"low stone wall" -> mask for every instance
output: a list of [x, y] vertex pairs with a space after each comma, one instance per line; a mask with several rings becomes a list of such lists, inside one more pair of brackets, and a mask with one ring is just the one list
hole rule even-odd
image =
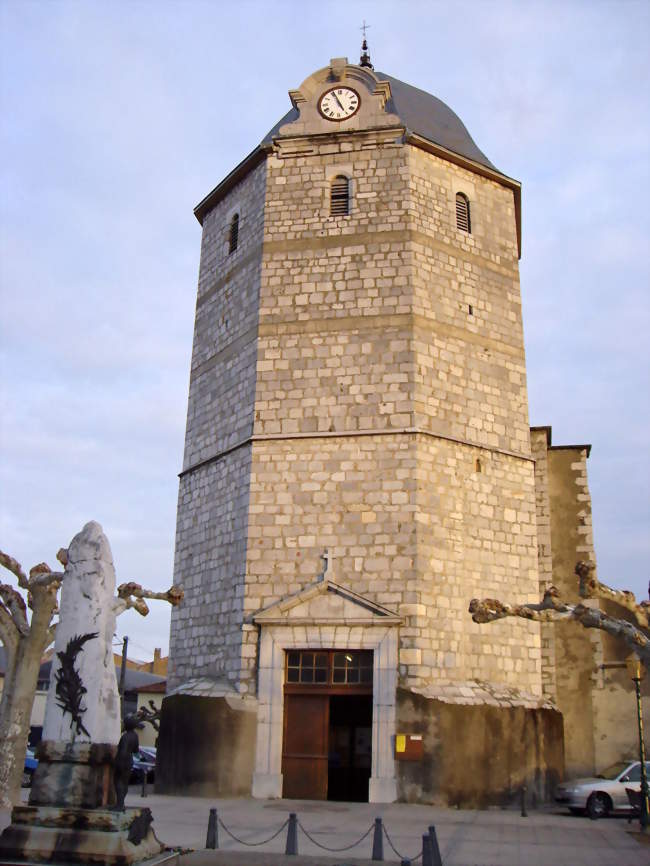
[[254, 765], [257, 721], [256, 713], [235, 699], [224, 697], [205, 697], [178, 694], [164, 698], [158, 742], [155, 793], [195, 796], [221, 796], [226, 797], [250, 795]]
[[562, 778], [564, 758], [562, 715], [555, 709], [512, 705], [451, 703], [398, 689], [397, 704], [397, 732], [423, 736], [423, 758], [418, 761], [397, 761], [397, 785], [399, 801], [484, 809], [488, 805], [504, 806], [518, 802], [522, 785], [527, 785], [527, 801], [529, 805], [550, 800], [555, 784]]

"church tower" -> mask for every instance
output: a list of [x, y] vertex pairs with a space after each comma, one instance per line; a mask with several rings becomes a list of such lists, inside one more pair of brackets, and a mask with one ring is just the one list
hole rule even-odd
[[[469, 599], [480, 595], [538, 601], [539, 583], [534, 460], [531, 453], [518, 266], [520, 243], [520, 184], [491, 165], [455, 114], [437, 98], [372, 68], [366, 54], [358, 66], [335, 58], [290, 93], [292, 108], [261, 142], [194, 210], [203, 230], [184, 460], [179, 492], [175, 578], [185, 589], [185, 604], [172, 612], [169, 689], [159, 751], [163, 755], [174, 738], [183, 737], [183, 768], [170, 759], [159, 781], [161, 790], [270, 797], [358, 798], [372, 801], [487, 801], [525, 782], [543, 789], [545, 774], [561, 765], [562, 717], [543, 700], [540, 626], [513, 620], [481, 629], [468, 614]], [[470, 758], [480, 747], [512, 758], [478, 769]]]

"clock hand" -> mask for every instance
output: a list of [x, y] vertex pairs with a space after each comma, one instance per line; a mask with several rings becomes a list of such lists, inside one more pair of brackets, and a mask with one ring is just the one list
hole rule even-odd
[[334, 98], [341, 110], [345, 111], [345, 109], [335, 92], [334, 90], [333, 93]]

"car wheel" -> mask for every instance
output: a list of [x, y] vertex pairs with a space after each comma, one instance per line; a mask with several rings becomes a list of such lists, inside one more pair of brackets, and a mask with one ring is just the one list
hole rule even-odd
[[21, 787], [31, 787], [32, 781], [32, 773], [28, 772], [29, 771], [24, 771], [22, 775]]
[[592, 820], [606, 817], [610, 811], [611, 805], [609, 798], [604, 793], [596, 792], [591, 794], [587, 802], [587, 813]]

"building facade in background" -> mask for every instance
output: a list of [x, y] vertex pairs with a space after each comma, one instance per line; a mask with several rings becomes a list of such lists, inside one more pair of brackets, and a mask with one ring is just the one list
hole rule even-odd
[[479, 627], [467, 613], [470, 598], [490, 596], [520, 603], [536, 601], [550, 581], [572, 586], [575, 560], [594, 558], [586, 464], [589, 447], [555, 448], [548, 428], [529, 428], [518, 261], [520, 252], [520, 184], [495, 168], [475, 144], [457, 116], [438, 99], [372, 68], [366, 56], [358, 66], [336, 58], [290, 93], [292, 108], [256, 149], [195, 208], [203, 229], [185, 448], [178, 507], [175, 581], [184, 585], [185, 603], [172, 611], [168, 688], [159, 743], [158, 789], [191, 793], [474, 804], [508, 801], [524, 782], [543, 799], [564, 769], [564, 747], [571, 767], [598, 763], [597, 749], [586, 744], [580, 712], [570, 711], [572, 685], [565, 666], [585, 663], [590, 671], [577, 686], [582, 696], [596, 689], [591, 653], [600, 636], [580, 637], [572, 651], [556, 626], [509, 620]]

